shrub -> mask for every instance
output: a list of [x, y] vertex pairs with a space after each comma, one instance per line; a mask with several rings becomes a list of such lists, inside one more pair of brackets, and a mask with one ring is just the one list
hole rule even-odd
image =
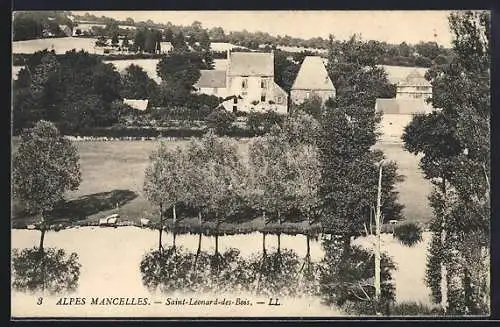
[[444, 314], [440, 308], [435, 307], [431, 307], [421, 303], [411, 302], [405, 302], [399, 303], [394, 304], [389, 307], [389, 312], [386, 314], [393, 316], [420, 316], [431, 315], [435, 316]]
[[223, 135], [227, 134], [232, 125], [236, 120], [236, 116], [232, 113], [227, 111], [224, 109], [220, 109], [213, 112], [207, 116], [206, 120], [209, 128], [213, 128], [218, 135]]
[[407, 246], [412, 246], [418, 243], [422, 240], [422, 230], [417, 224], [413, 223], [406, 223], [395, 227], [393, 235], [397, 239], [403, 244]]

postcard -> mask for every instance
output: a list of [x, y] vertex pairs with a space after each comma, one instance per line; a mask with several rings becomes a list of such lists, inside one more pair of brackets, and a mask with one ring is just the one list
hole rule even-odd
[[21, 11], [13, 12], [12, 79], [11, 318], [207, 318], [284, 317], [288, 318], [391, 317], [487, 317], [490, 313], [490, 11]]

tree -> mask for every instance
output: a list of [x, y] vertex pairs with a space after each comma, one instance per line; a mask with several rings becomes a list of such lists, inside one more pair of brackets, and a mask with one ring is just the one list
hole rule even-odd
[[172, 30], [170, 28], [166, 28], [168, 29], [165, 29], [164, 36], [164, 40], [167, 42], [171, 42], [172, 44], [174, 37]]
[[77, 148], [61, 135], [53, 123], [45, 121], [39, 121], [34, 128], [23, 132], [18, 150], [13, 156], [12, 189], [14, 197], [22, 201], [27, 211], [36, 215], [40, 218], [40, 225], [41, 235], [39, 249], [42, 254], [45, 232], [51, 219], [50, 214], [54, 208], [63, 198], [65, 191], [76, 190], [81, 182], [81, 176]]
[[434, 301], [440, 303], [444, 310], [453, 314], [475, 314], [488, 312], [488, 264], [490, 204], [489, 186], [490, 182], [490, 130], [489, 126], [490, 106], [490, 75], [489, 12], [453, 12], [449, 17], [449, 24], [454, 35], [453, 46], [454, 55], [450, 63], [433, 67], [427, 76], [433, 87], [431, 102], [435, 108], [441, 108], [428, 114], [416, 116], [406, 128], [403, 138], [407, 150], [415, 154], [421, 154], [420, 165], [426, 176], [435, 186], [430, 201], [434, 214], [431, 226], [433, 234], [428, 262], [426, 281], [432, 291]]
[[28, 12], [19, 12], [14, 14], [13, 21], [13, 40], [15, 41], [28, 40], [32, 39], [41, 38], [43, 34], [43, 22], [40, 18], [33, 14]]
[[171, 41], [174, 50], [183, 51], [187, 51], [188, 49], [184, 35], [182, 32], [179, 32], [173, 36], [172, 43]]
[[290, 92], [292, 86], [295, 80], [299, 70], [300, 66], [292, 61], [288, 60], [285, 54], [281, 51], [275, 51], [274, 56], [274, 70], [275, 72], [274, 81], [287, 92]]
[[303, 102], [298, 105], [293, 105], [292, 112], [296, 112], [299, 111], [310, 115], [317, 119], [319, 119], [321, 116], [323, 112], [323, 103], [322, 99], [318, 96], [317, 95], [313, 95], [313, 96], [307, 99]]
[[236, 120], [236, 116], [232, 113], [222, 108], [217, 110], [216, 110], [209, 114], [206, 118], [207, 123], [208, 127], [214, 130], [217, 135], [221, 136], [226, 134], [230, 129], [232, 125]]
[[128, 49], [129, 47], [130, 46], [128, 37], [125, 35], [123, 40], [122, 43], [122, 49]]
[[134, 46], [137, 51], [141, 52], [145, 51], [145, 46], [147, 34], [147, 29], [143, 28], [139, 28], [141, 29], [137, 29], [136, 32], [134, 39]]
[[111, 39], [111, 44], [113, 47], [117, 47], [119, 43], [118, 32], [116, 31], [114, 32], [113, 33]]
[[132, 64], [126, 68], [124, 73], [122, 76], [122, 84], [121, 95], [123, 98], [134, 99], [148, 99], [153, 97], [157, 91], [157, 85], [155, 81], [149, 77], [142, 67], [137, 65]]
[[440, 52], [440, 48], [436, 42], [421, 42], [417, 44], [416, 43], [415, 48], [416, 52], [421, 56], [433, 60], [438, 56]]
[[107, 38], [104, 36], [103, 35], [99, 36], [99, 37], [95, 43], [95, 46], [98, 47], [106, 47], [107, 45]]
[[186, 179], [184, 175], [184, 154], [179, 147], [173, 150], [168, 149], [164, 143], [162, 142], [154, 153], [150, 157], [150, 163], [146, 170], [143, 190], [147, 199], [159, 208], [159, 220], [158, 224], [159, 236], [159, 251], [162, 252], [162, 235], [164, 224], [164, 210], [171, 207], [173, 211], [174, 226], [176, 222], [176, 205], [185, 200], [185, 195]]
[[[352, 238], [358, 236], [366, 229], [374, 210], [377, 197], [378, 171], [377, 165], [384, 157], [383, 152], [372, 150], [378, 138], [376, 128], [382, 118], [374, 111], [375, 101], [388, 83], [386, 73], [377, 64], [377, 59], [381, 54], [380, 44], [372, 42], [364, 42], [353, 36], [349, 40], [337, 43], [330, 37], [328, 73], [337, 91], [336, 99], [325, 103], [326, 108], [320, 119], [321, 128], [318, 143], [321, 172], [321, 181], [319, 190], [322, 225], [325, 230], [333, 234], [332, 238], [337, 239], [340, 265], [349, 265]], [[402, 206], [397, 203], [397, 194], [392, 186], [401, 179], [396, 172], [397, 167], [395, 163], [390, 163], [389, 167], [383, 169], [385, 177], [382, 181], [382, 216], [388, 219], [400, 215]]]

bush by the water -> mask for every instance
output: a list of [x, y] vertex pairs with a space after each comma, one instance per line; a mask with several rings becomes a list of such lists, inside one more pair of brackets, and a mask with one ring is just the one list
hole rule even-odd
[[394, 232], [393, 234], [395, 238], [399, 240], [402, 244], [407, 246], [411, 246], [415, 245], [421, 241], [422, 241], [422, 230], [417, 224], [413, 223], [406, 223], [397, 226], [394, 228]]
[[78, 286], [81, 265], [78, 261], [78, 256], [75, 252], [67, 255], [63, 249], [53, 248], [45, 248], [42, 253], [38, 247], [34, 247], [21, 250], [13, 249], [12, 254], [12, 287], [16, 290], [24, 292], [47, 292], [50, 294], [56, 294], [62, 292], [72, 292], [76, 290]]
[[403, 302], [401, 303], [396, 303], [390, 306], [387, 315], [396, 316], [435, 316], [444, 315], [441, 309], [437, 307], [432, 307], [421, 303], [411, 302]]

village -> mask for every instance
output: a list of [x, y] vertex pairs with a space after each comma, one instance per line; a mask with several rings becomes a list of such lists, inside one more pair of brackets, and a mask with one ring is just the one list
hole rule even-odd
[[[48, 13], [20, 13], [14, 18], [13, 65], [13, 132], [12, 141], [13, 171], [12, 223], [13, 288], [19, 301], [29, 292], [42, 292], [46, 297], [77, 296], [124, 296], [123, 281], [131, 295], [148, 299], [180, 293], [188, 298], [197, 293], [245, 298], [250, 307], [262, 298], [279, 297], [281, 302], [314, 303], [314, 309], [298, 315], [409, 315], [486, 314], [489, 279], [484, 277], [489, 265], [489, 244], [482, 227], [490, 217], [473, 216], [478, 222], [461, 244], [454, 243], [465, 232], [451, 228], [460, 217], [461, 204], [489, 211], [489, 162], [484, 161], [490, 145], [472, 149], [490, 133], [482, 124], [481, 136], [464, 136], [462, 126], [485, 121], [485, 117], [470, 119], [459, 114], [456, 122], [441, 119], [456, 108], [444, 100], [450, 90], [443, 85], [449, 63], [467, 59], [454, 47], [446, 48], [433, 41], [393, 45], [352, 35], [344, 40], [316, 37], [308, 40], [259, 32], [226, 32], [214, 27], [205, 29], [199, 20], [187, 26], [60, 12]], [[466, 162], [471, 177], [487, 181], [476, 186], [479, 198], [473, 198], [440, 165], [440, 159], [450, 172]], [[448, 189], [460, 192], [446, 217], [436, 211]], [[459, 247], [453, 260], [440, 262], [435, 252]], [[469, 93], [483, 98], [485, 88], [472, 77]], [[459, 13], [450, 13], [459, 25], [475, 18]], [[472, 279], [479, 281], [475, 289], [456, 295]], [[190, 313], [155, 311], [147, 310], [147, 315], [177, 315]], [[295, 315], [284, 306], [270, 315]], [[461, 282], [441, 283], [446, 273]], [[478, 247], [474, 255], [461, 247]], [[39, 266], [40, 257], [54, 264]], [[106, 287], [97, 288], [97, 281], [105, 279]], [[36, 22], [38, 30], [23, 27]], [[26, 270], [26, 262], [40, 269]], [[472, 25], [481, 34], [482, 24]], [[468, 262], [479, 263], [473, 271]], [[445, 151], [441, 141], [451, 143]], [[450, 24], [453, 34], [460, 29]], [[43, 276], [59, 276], [50, 281]]]

